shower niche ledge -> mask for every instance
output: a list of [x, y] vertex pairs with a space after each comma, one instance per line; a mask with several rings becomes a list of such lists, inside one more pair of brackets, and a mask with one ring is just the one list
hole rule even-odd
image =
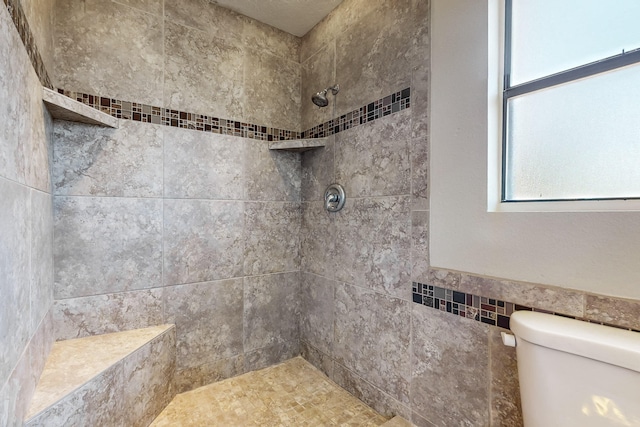
[[326, 144], [326, 138], [315, 138], [311, 139], [302, 139], [292, 140], [274, 141], [269, 143], [269, 149], [274, 150], [296, 152], [303, 152], [324, 147]]
[[57, 119], [96, 125], [114, 128], [119, 128], [118, 119], [112, 116], [75, 100], [48, 88], [43, 87], [43, 101], [47, 108], [53, 119]]

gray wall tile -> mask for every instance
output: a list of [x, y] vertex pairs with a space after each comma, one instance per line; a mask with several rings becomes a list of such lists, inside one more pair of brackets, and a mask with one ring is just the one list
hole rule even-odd
[[31, 221], [30, 278], [30, 295], [31, 331], [35, 331], [38, 326], [49, 311], [53, 303], [53, 277], [54, 273], [53, 256], [53, 200], [52, 195], [31, 189], [31, 206], [32, 212]]
[[201, 282], [242, 276], [243, 230], [243, 202], [196, 200], [164, 200], [164, 284], [168, 285]]
[[165, 23], [165, 55], [164, 100], [162, 104], [169, 108], [209, 115], [222, 118], [237, 120], [244, 117], [243, 99], [244, 95], [243, 73], [237, 73], [244, 68], [244, 58], [241, 50], [223, 39], [213, 36], [205, 32], [169, 22]]
[[411, 112], [406, 110], [349, 130], [336, 135], [335, 150], [335, 160], [336, 180], [344, 186], [348, 197], [402, 195], [410, 193], [410, 166], [409, 151], [411, 136]]
[[[306, 130], [332, 119], [332, 115], [335, 111], [334, 107], [336, 101], [332, 95], [327, 95], [330, 103], [328, 107], [321, 108], [315, 105], [311, 100], [312, 96], [316, 93], [334, 85], [340, 82], [336, 82], [335, 51], [335, 41], [333, 40], [321, 48], [318, 52], [303, 62], [302, 69], [302, 89], [301, 110], [302, 130]], [[340, 92], [336, 95], [340, 97]]]
[[[222, 281], [164, 287], [165, 323], [176, 324], [177, 350], [177, 362], [176, 369], [180, 372], [189, 368], [203, 369], [202, 367], [222, 359], [227, 359], [243, 353], [243, 287], [242, 278]], [[179, 381], [178, 390], [183, 389], [184, 382]]]
[[640, 301], [628, 300], [612, 297], [592, 295], [585, 295], [585, 317], [594, 321], [609, 323], [629, 328], [640, 330]]
[[56, 340], [64, 340], [141, 328], [163, 324], [163, 306], [162, 289], [149, 289], [130, 292], [116, 293], [60, 300], [54, 301], [53, 312]]
[[489, 367], [488, 326], [472, 320], [461, 318], [412, 303], [412, 329], [413, 333], [412, 354], [411, 403], [413, 411], [426, 418], [435, 425], [442, 426], [458, 425], [465, 426], [483, 426], [489, 424], [489, 412], [488, 377]]
[[[300, 284], [300, 277], [298, 272], [249, 277], [244, 277], [244, 334], [243, 343], [245, 355], [255, 350], [275, 346], [287, 347], [294, 343], [298, 347], [300, 306], [299, 298]], [[253, 358], [247, 356], [246, 362], [249, 366], [254, 364]]]
[[334, 348], [336, 361], [404, 404], [409, 404], [410, 367], [410, 333], [411, 327], [410, 302], [372, 292], [358, 287], [347, 285], [341, 285], [336, 288], [335, 337]]
[[328, 355], [321, 352], [314, 347], [309, 343], [307, 341], [301, 340], [300, 345], [301, 356], [330, 378], [334, 378], [334, 362], [332, 358]]
[[[154, 105], [162, 105], [163, 81], [163, 17], [144, 12], [112, 1], [90, 0], [58, 0], [56, 7], [56, 25], [55, 72], [57, 83], [65, 89]], [[96, 22], [110, 23], [108, 25], [96, 25]]]
[[325, 211], [323, 202], [303, 202], [302, 207], [301, 246], [301, 267], [302, 271], [309, 272], [331, 278], [335, 278], [334, 268], [336, 268], [333, 262], [335, 249], [335, 242], [334, 238], [338, 236], [335, 224], [335, 214]]
[[335, 146], [335, 137], [331, 135], [328, 139], [325, 147], [323, 148], [312, 150], [302, 153], [301, 158], [302, 173], [301, 182], [301, 197], [302, 201], [315, 201], [324, 199], [324, 192], [329, 185], [335, 182], [334, 166]]
[[491, 358], [490, 362], [491, 382], [491, 426], [513, 426], [511, 427], [523, 426], [522, 414], [516, 356], [516, 348], [503, 345], [501, 334], [501, 330], [497, 328], [490, 328], [490, 350]]
[[300, 329], [301, 339], [313, 345], [317, 350], [326, 354], [333, 354], [334, 342], [334, 322], [335, 300], [335, 289], [338, 283], [318, 275], [307, 273], [301, 273], [301, 291], [300, 295], [301, 303], [301, 314]]
[[411, 218], [412, 223], [411, 228], [412, 237], [411, 250], [411, 264], [412, 280], [424, 283], [428, 275], [429, 267], [429, 212], [421, 211], [411, 211]]
[[161, 285], [162, 271], [162, 204], [160, 200], [144, 199], [100, 198], [82, 197], [54, 197], [55, 244], [55, 297], [60, 299], [156, 287]]
[[244, 257], [244, 275], [253, 275], [293, 271], [300, 269], [300, 254], [299, 245], [301, 211], [299, 203], [279, 202], [246, 202], [244, 216], [244, 238], [245, 242]]
[[91, 125], [62, 121], [56, 121], [54, 125], [54, 153], [53, 176], [54, 194], [60, 195], [110, 196], [117, 197], [162, 197], [162, 187], [163, 126], [122, 120], [118, 129], [114, 129]]
[[243, 353], [232, 357], [210, 361], [204, 361], [196, 366], [190, 367], [177, 368], [176, 372], [175, 381], [176, 393], [182, 393], [209, 384], [229, 378], [240, 375], [246, 372]]
[[243, 197], [245, 174], [244, 170], [247, 144], [243, 138], [175, 128], [164, 128], [164, 196], [170, 198], [189, 198], [241, 200]]
[[245, 66], [245, 102], [244, 117], [245, 121], [256, 124], [290, 130], [300, 131], [301, 81], [301, 68], [299, 63], [283, 59], [259, 50], [247, 50]]
[[300, 350], [299, 341], [289, 341], [287, 342], [279, 343], [248, 352], [245, 355], [245, 367], [246, 371], [252, 371], [257, 370], [280, 363], [300, 355]]
[[247, 140], [248, 149], [245, 167], [247, 175], [245, 194], [246, 200], [265, 201], [290, 201], [295, 202], [300, 200], [301, 174], [300, 153], [274, 151], [268, 150], [268, 141]]

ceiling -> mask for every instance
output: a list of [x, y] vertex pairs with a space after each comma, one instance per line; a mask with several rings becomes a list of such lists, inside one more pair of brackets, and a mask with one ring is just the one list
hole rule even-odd
[[299, 37], [303, 36], [344, 0], [210, 0], [214, 3], [272, 26]]

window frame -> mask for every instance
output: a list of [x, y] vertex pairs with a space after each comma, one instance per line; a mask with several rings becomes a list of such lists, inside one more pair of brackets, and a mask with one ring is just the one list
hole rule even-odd
[[545, 89], [586, 78], [634, 64], [640, 63], [640, 48], [618, 54], [593, 62], [542, 77], [513, 86], [510, 86], [512, 46], [512, 4], [514, 0], [504, 0], [504, 31], [502, 79], [502, 125], [501, 133], [502, 141], [501, 150], [500, 191], [500, 204], [523, 203], [558, 202], [589, 201], [627, 200], [640, 200], [640, 196], [636, 197], [584, 198], [540, 199], [530, 199], [514, 200], [506, 198], [506, 194], [508, 139], [508, 101], [512, 98]]

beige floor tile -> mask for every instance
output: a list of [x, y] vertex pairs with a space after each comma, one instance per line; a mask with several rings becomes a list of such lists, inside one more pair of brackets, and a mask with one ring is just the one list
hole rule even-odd
[[247, 426], [274, 427], [314, 427], [337, 426], [371, 427], [383, 425], [388, 420], [367, 406], [333, 382], [301, 357], [297, 357], [281, 364], [209, 385], [176, 396], [150, 426], [157, 427], [171, 426], [175, 427], [208, 426], [241, 427]]

